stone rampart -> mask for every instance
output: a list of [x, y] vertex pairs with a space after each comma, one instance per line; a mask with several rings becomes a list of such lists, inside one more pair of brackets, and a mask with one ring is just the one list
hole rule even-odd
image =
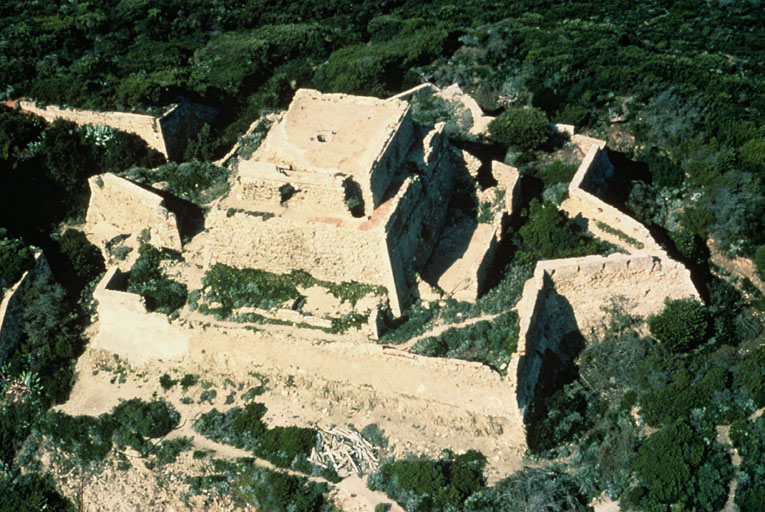
[[47, 122], [52, 122], [58, 119], [62, 119], [73, 122], [79, 125], [104, 125], [122, 131], [135, 134], [142, 138], [148, 146], [168, 157], [168, 151], [160, 123], [160, 119], [151, 115], [119, 112], [99, 112], [86, 110], [63, 108], [53, 105], [45, 107], [39, 107], [32, 102], [22, 100], [18, 103], [22, 109], [44, 118]]
[[164, 247], [175, 250], [182, 250], [182, 245], [176, 216], [168, 210], [162, 197], [128, 180], [107, 173], [89, 178], [89, 184], [91, 193], [86, 220], [89, 228], [106, 234], [108, 238], [125, 233], [137, 235], [144, 229], [149, 229], [151, 234], [151, 243], [159, 247]]
[[569, 186], [569, 198], [560, 206], [570, 217], [581, 223], [586, 223], [586, 229], [632, 253], [641, 251], [666, 257], [665, 252], [658, 244], [645, 226], [633, 218], [602, 200], [589, 190], [601, 188], [613, 169], [605, 150], [605, 142], [587, 138], [592, 143]]
[[18, 282], [5, 293], [0, 304], [0, 364], [4, 363], [18, 345], [22, 334], [21, 315], [25, 305], [25, 293], [29, 288], [34, 280], [40, 278], [52, 278], [50, 269], [46, 259], [41, 251], [35, 253], [35, 262], [33, 267], [22, 275]]
[[92, 341], [92, 347], [110, 351], [129, 358], [138, 363], [151, 359], [178, 359], [188, 352], [190, 335], [189, 331], [168, 321], [168, 317], [162, 314], [147, 312], [139, 295], [124, 291], [128, 274], [122, 272], [116, 267], [111, 267], [94, 290], [93, 297], [97, 301], [98, 331]]
[[607, 257], [595, 256], [538, 262], [533, 277], [526, 282], [522, 297], [517, 306], [519, 317], [518, 355], [520, 359], [518, 381], [523, 384], [519, 389], [519, 404], [524, 408], [530, 403], [545, 352], [550, 351], [562, 358], [570, 356], [570, 348], [566, 341], [582, 335], [586, 338], [601, 329], [607, 321], [605, 308], [612, 306], [616, 300], [625, 313], [644, 318], [663, 309], [665, 300], [699, 296], [691, 280], [690, 272], [681, 264], [670, 259], [648, 254], [633, 255], [615, 254]]

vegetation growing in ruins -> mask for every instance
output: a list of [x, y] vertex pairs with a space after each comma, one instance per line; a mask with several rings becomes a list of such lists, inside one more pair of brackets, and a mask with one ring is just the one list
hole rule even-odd
[[631, 237], [622, 231], [614, 228], [600, 221], [597, 221], [596, 224], [598, 228], [604, 231], [617, 237], [621, 240], [634, 247], [638, 249], [642, 249], [645, 245], [643, 243]]
[[730, 435], [734, 445], [738, 450], [742, 460], [739, 470], [738, 486], [735, 501], [741, 512], [754, 512], [765, 508], [765, 456], [765, 419], [760, 417], [752, 420], [742, 420], [731, 426]]
[[135, 182], [150, 185], [164, 184], [163, 189], [177, 197], [190, 201], [199, 205], [204, 205], [225, 194], [228, 190], [228, 171], [211, 163], [195, 161], [180, 163], [170, 162], [155, 168], [132, 167], [119, 174]]
[[209, 473], [203, 476], [195, 476], [188, 479], [193, 494], [209, 493], [214, 492], [221, 496], [231, 497], [237, 507], [253, 506], [260, 510], [271, 510], [281, 512], [329, 512], [336, 510], [326, 496], [330, 488], [325, 484], [315, 482], [299, 477], [257, 466], [252, 459], [238, 459], [234, 461], [214, 459]]
[[509, 107], [492, 121], [488, 127], [491, 139], [502, 144], [518, 146], [528, 150], [535, 149], [548, 140], [552, 132], [547, 116], [544, 111], [533, 107]]
[[652, 336], [666, 347], [670, 352], [686, 352], [695, 347], [705, 340], [709, 330], [709, 320], [707, 311], [700, 302], [690, 299], [681, 299], [677, 300], [669, 300], [660, 314], [650, 317], [648, 323]]
[[140, 255], [129, 272], [127, 291], [141, 295], [144, 299], [147, 310], [160, 312], [168, 315], [176, 311], [185, 304], [188, 295], [186, 285], [170, 279], [165, 276], [160, 266], [162, 260], [170, 258], [169, 254], [163, 253], [150, 244], [142, 244], [139, 249]]

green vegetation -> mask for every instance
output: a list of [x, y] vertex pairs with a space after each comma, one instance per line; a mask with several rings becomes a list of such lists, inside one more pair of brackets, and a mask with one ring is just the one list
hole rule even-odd
[[765, 281], [765, 245], [758, 248], [755, 254], [754, 261], [757, 272], [761, 280]]
[[514, 311], [510, 311], [490, 320], [481, 321], [467, 326], [448, 329], [436, 337], [425, 338], [417, 342], [412, 348], [413, 353], [434, 357], [449, 357], [482, 362], [494, 368], [499, 368], [508, 363], [511, 355], [516, 351], [518, 336], [518, 314]]
[[620, 230], [613, 228], [606, 224], [600, 221], [597, 221], [596, 224], [598, 228], [610, 234], [617, 236], [621, 240], [634, 247], [641, 250], [644, 246], [644, 244], [633, 238], [628, 235]]
[[[765, 457], [765, 419], [760, 417], [750, 421], [742, 420], [742, 422], [731, 427], [731, 438], [734, 444], [742, 458], [742, 462], [739, 468], [739, 486], [736, 493], [735, 501], [741, 512], [754, 512], [765, 508]], [[733, 429], [736, 425], [739, 429]]]
[[486, 481], [483, 475], [486, 459], [480, 452], [471, 450], [461, 455], [456, 455], [449, 451], [445, 451], [441, 460], [420, 459], [391, 461], [382, 465], [377, 473], [371, 476], [368, 484], [371, 489], [383, 491], [407, 510], [413, 512], [426, 512], [439, 510], [460, 509], [468, 497], [484, 487]]
[[560, 183], [564, 183], [567, 185], [571, 182], [577, 170], [578, 166], [572, 163], [568, 163], [562, 160], [557, 160], [547, 165], [546, 165], [535, 171], [535, 175], [545, 183], [545, 185], [554, 185]]
[[552, 132], [547, 116], [544, 111], [531, 107], [510, 107], [492, 121], [489, 125], [489, 133], [492, 140], [507, 145], [516, 145], [526, 149], [535, 149], [548, 140]]
[[287, 467], [311, 474], [313, 469], [307, 459], [316, 443], [316, 433], [313, 429], [300, 428], [292, 426], [268, 428], [262, 420], [267, 408], [261, 403], [251, 402], [243, 408], [233, 408], [223, 413], [215, 409], [201, 415], [194, 425], [194, 430], [211, 439], [251, 451], [257, 456], [265, 459], [280, 467]]
[[211, 471], [203, 476], [190, 477], [188, 480], [193, 494], [206, 494], [215, 493], [232, 499], [237, 507], [253, 506], [260, 510], [266, 510], [278, 512], [331, 512], [335, 509], [327, 498], [329, 488], [326, 484], [313, 482], [303, 478], [257, 466], [249, 459], [239, 459], [234, 462], [217, 459], [212, 461]]
[[186, 302], [188, 293], [185, 285], [170, 279], [165, 276], [160, 266], [162, 260], [172, 257], [147, 244], [142, 244], [139, 249], [140, 255], [129, 272], [127, 292], [136, 293], [142, 296], [148, 311], [155, 311], [169, 315], [183, 306]]
[[211, 163], [195, 161], [180, 163], [169, 162], [156, 168], [132, 167], [121, 173], [122, 176], [138, 183], [149, 185], [154, 185], [161, 182], [166, 184], [164, 190], [182, 199], [201, 205], [208, 204], [228, 191], [228, 171]]
[[706, 338], [709, 328], [709, 321], [708, 314], [703, 304], [693, 299], [667, 300], [664, 308], [660, 314], [651, 317], [648, 321], [651, 335], [671, 352], [686, 352], [703, 342]]
[[0, 297], [20, 279], [24, 272], [32, 268], [34, 264], [34, 254], [31, 248], [25, 244], [22, 239], [8, 237], [6, 229], [0, 228]]

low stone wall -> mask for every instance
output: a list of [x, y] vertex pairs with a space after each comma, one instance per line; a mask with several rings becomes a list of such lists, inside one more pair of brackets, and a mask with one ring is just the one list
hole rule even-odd
[[94, 290], [93, 297], [97, 302], [98, 332], [91, 342], [93, 347], [110, 351], [129, 358], [139, 364], [150, 359], [177, 359], [182, 357], [188, 352], [190, 332], [178, 325], [170, 323], [166, 315], [147, 312], [139, 295], [124, 291], [127, 275], [113, 266], [105, 275]]
[[142, 230], [149, 229], [151, 234], [150, 243], [158, 247], [164, 247], [175, 250], [182, 250], [182, 245], [177, 220], [174, 214], [168, 211], [162, 197], [130, 181], [111, 174], [105, 174], [91, 177], [89, 183], [91, 193], [86, 220], [89, 228], [106, 234], [107, 239], [120, 234], [140, 234]]
[[[603, 175], [614, 170], [604, 149], [606, 142], [587, 138], [591, 145], [568, 188], [569, 196], [560, 206], [570, 217], [581, 224], [585, 224], [587, 229], [632, 253], [641, 251], [666, 257], [665, 252], [658, 244], [644, 225], [616, 208], [608, 204], [589, 191], [598, 188], [608, 177]], [[609, 227], [604, 229], [599, 223]]]
[[146, 141], [147, 145], [168, 157], [168, 151], [160, 123], [160, 119], [151, 115], [119, 112], [100, 112], [77, 109], [63, 108], [53, 105], [45, 107], [38, 107], [35, 103], [23, 100], [19, 102], [20, 108], [43, 118], [48, 122], [52, 122], [58, 119], [62, 119], [73, 122], [79, 125], [102, 125], [137, 135]]
[[18, 282], [5, 293], [0, 304], [0, 364], [4, 363], [18, 345], [21, 339], [22, 327], [20, 317], [25, 305], [24, 299], [25, 293], [34, 279], [41, 277], [52, 279], [50, 268], [42, 252], [38, 251], [35, 255], [35, 262], [33, 267], [22, 275]]
[[525, 284], [522, 297], [517, 306], [519, 325], [518, 356], [520, 360], [518, 378], [519, 405], [524, 408], [530, 404], [542, 364], [543, 355], [549, 350], [560, 358], [571, 357], [571, 347], [566, 342], [582, 335], [586, 338], [599, 330], [607, 321], [605, 309], [617, 301], [626, 314], [645, 317], [662, 311], [666, 299], [700, 297], [691, 280], [690, 272], [681, 264], [670, 259], [648, 254], [636, 255], [615, 254], [607, 257], [600, 256], [542, 261], [538, 263], [533, 277]]

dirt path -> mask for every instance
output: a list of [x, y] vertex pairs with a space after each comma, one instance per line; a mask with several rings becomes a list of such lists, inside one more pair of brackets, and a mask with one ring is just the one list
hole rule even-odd
[[736, 257], [731, 259], [727, 258], [718, 248], [715, 240], [710, 238], [707, 242], [710, 249], [710, 256], [711, 261], [731, 274], [742, 279], [748, 279], [765, 294], [765, 283], [759, 277], [752, 261], [748, 259], [740, 257]]

